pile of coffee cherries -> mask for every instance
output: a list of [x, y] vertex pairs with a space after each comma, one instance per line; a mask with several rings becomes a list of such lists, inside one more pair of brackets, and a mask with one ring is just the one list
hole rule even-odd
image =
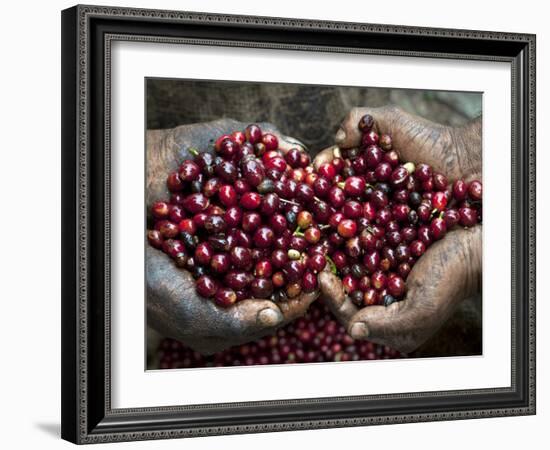
[[369, 115], [362, 117], [358, 125], [362, 135], [360, 147], [337, 152], [332, 162], [323, 164], [317, 170], [318, 179], [312, 184], [316, 200], [312, 207], [314, 218], [321, 224], [326, 223], [330, 226], [327, 239], [309, 250], [323, 252], [334, 265], [342, 279], [344, 290], [358, 307], [379, 304], [387, 306], [403, 298], [406, 290], [405, 281], [415, 263], [433, 242], [443, 238], [447, 232], [455, 226], [472, 227], [481, 221], [482, 183], [476, 180], [469, 183], [459, 180], [450, 185], [445, 175], [434, 172], [428, 164], [401, 163], [397, 153], [393, 148], [391, 136], [384, 134], [380, 136], [374, 131], [374, 119]]
[[342, 151], [335, 149], [332, 161], [321, 165], [315, 171], [307, 153], [296, 148], [282, 153], [276, 136], [252, 124], [244, 130], [221, 136], [214, 142], [215, 155], [190, 149], [195, 159], [183, 161], [178, 171], [168, 175], [167, 186], [171, 193], [169, 201], [156, 201], [151, 210], [154, 221], [147, 235], [150, 244], [172, 257], [176, 265], [190, 271], [196, 279], [196, 289], [199, 295], [213, 299], [218, 305], [228, 306], [246, 298], [269, 298], [275, 301], [283, 301], [317, 289], [317, 274], [327, 267], [341, 277], [346, 294], [359, 306], [388, 305], [405, 297], [407, 276], [415, 263], [433, 242], [444, 237], [447, 231], [456, 226], [471, 227], [481, 221], [482, 184], [478, 181], [466, 182], [459, 180], [450, 185], [446, 177], [425, 164], [402, 163], [392, 145], [391, 136], [376, 134], [372, 116], [366, 115], [358, 123], [362, 138], [360, 147]]
[[248, 298], [293, 298], [304, 292], [313, 292], [317, 287], [316, 273], [325, 267], [325, 258], [306, 258], [305, 252], [308, 246], [319, 241], [321, 234], [319, 228], [313, 227], [304, 234], [296, 232], [298, 226], [312, 225], [310, 213], [305, 209], [312, 196], [312, 187], [305, 182], [306, 175], [313, 173], [309, 154], [294, 148], [284, 155], [278, 148], [278, 138], [270, 133], [263, 133], [258, 125], [251, 124], [244, 130], [221, 136], [214, 142], [215, 155], [190, 149], [196, 158], [183, 161], [178, 170], [168, 176], [167, 185], [172, 194], [169, 201], [159, 201], [152, 205], [151, 213], [155, 220], [153, 229], [148, 231], [149, 243], [172, 257], [177, 265], [190, 271], [196, 277], [196, 290], [203, 297], [212, 298], [219, 306], [229, 306], [240, 300]]
[[366, 341], [354, 341], [345, 331], [344, 327], [333, 318], [327, 308], [321, 302], [314, 302], [305, 315], [277, 331], [274, 335], [262, 338], [254, 342], [230, 348], [213, 355], [206, 356], [194, 351], [179, 341], [168, 338], [162, 340], [158, 350], [158, 365], [159, 369], [235, 366], [327, 362], [389, 359], [402, 358], [408, 356], [386, 346], [379, 345]]

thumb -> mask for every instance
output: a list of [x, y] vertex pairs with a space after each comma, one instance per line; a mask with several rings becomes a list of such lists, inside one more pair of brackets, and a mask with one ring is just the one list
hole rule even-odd
[[336, 275], [332, 273], [329, 269], [325, 268], [318, 276], [321, 295], [324, 302], [328, 307], [336, 318], [347, 328], [353, 316], [357, 313], [358, 309], [344, 291], [341, 279]]
[[390, 120], [392, 111], [395, 112], [399, 109], [392, 106], [387, 106], [378, 108], [356, 107], [351, 109], [342, 122], [336, 134], [335, 139], [336, 144], [343, 148], [350, 148], [359, 146], [361, 143], [362, 133], [358, 126], [360, 120], [364, 115], [368, 114], [373, 117], [375, 122], [374, 129], [379, 133], [386, 133], [391, 134], [391, 125]]
[[313, 162], [314, 167], [317, 171], [322, 164], [333, 162], [331, 161], [337, 157], [341, 157], [341, 155], [338, 146], [331, 146], [319, 152], [316, 156]]
[[482, 231], [480, 225], [469, 229], [459, 229], [451, 232], [443, 239], [433, 244], [414, 266], [407, 280], [407, 295], [403, 301], [394, 303], [388, 306], [368, 306], [356, 313], [349, 321], [348, 332], [355, 339], [368, 339], [379, 344], [388, 345], [406, 353], [416, 349], [443, 325], [452, 314], [459, 302], [481, 288], [481, 246]]
[[402, 161], [417, 163], [426, 163], [432, 166], [434, 170], [444, 173], [451, 178], [455, 179], [460, 177], [461, 171], [454, 144], [451, 135], [450, 127], [435, 123], [423, 118], [409, 114], [400, 108], [392, 105], [376, 108], [353, 108], [345, 118], [335, 136], [335, 142], [342, 148], [350, 148], [361, 145], [362, 133], [358, 127], [359, 120], [367, 113], [374, 118], [373, 130], [380, 135], [387, 134], [391, 136], [393, 149], [397, 152]]

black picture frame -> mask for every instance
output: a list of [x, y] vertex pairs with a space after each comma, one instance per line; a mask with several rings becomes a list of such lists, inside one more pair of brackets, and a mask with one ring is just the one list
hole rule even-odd
[[[526, 34], [257, 17], [78, 5], [62, 12], [62, 437], [76, 444], [322, 428], [535, 414], [535, 35]], [[510, 62], [512, 70], [512, 193], [512, 382], [510, 387], [423, 393], [305, 399], [243, 403], [127, 409], [112, 409], [110, 397], [110, 204], [109, 200], [110, 172], [110, 46], [114, 39], [166, 43], [190, 42], [200, 44], [337, 52]]]

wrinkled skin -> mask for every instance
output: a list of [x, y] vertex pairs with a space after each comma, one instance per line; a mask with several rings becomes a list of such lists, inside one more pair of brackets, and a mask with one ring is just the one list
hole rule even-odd
[[[227, 308], [218, 307], [212, 300], [205, 299], [196, 294], [194, 280], [190, 273], [175, 266], [174, 262], [162, 252], [146, 245], [147, 322], [162, 335], [179, 340], [202, 354], [211, 354], [233, 346], [256, 340], [272, 333], [280, 327], [303, 315], [309, 306], [318, 296], [318, 292], [303, 294], [294, 299], [278, 304], [266, 299], [247, 299]], [[151, 130], [147, 132], [146, 202], [148, 209], [155, 200], [170, 198], [166, 185], [166, 179], [169, 173], [176, 170], [183, 159], [193, 159], [188, 150], [191, 146], [201, 151], [212, 151], [213, 140], [221, 135], [245, 128], [248, 124], [225, 119], [202, 124], [186, 125], [166, 130]], [[284, 151], [301, 146], [299, 141], [283, 136], [270, 124], [259, 124], [263, 131], [273, 132], [279, 139], [279, 147]]]
[[[330, 272], [325, 271], [319, 275], [322, 298], [354, 339], [363, 339], [389, 346], [405, 353], [414, 351], [439, 330], [464, 299], [481, 290], [482, 248], [482, 227], [478, 225], [470, 229], [457, 229], [447, 233], [445, 238], [433, 244], [414, 266], [407, 280], [407, 293], [405, 299], [389, 306], [371, 306], [360, 309], [345, 295], [341, 280]], [[343, 149], [359, 146], [360, 132], [357, 127], [358, 120], [368, 112], [375, 118], [377, 132], [390, 134], [393, 139], [393, 147], [404, 161], [423, 162], [432, 165], [434, 171], [444, 173], [451, 182], [460, 178], [467, 180], [481, 179], [481, 119], [476, 119], [464, 127], [458, 128], [445, 127], [408, 114], [396, 107], [391, 106], [380, 108], [354, 108], [345, 119], [336, 135], [336, 144]], [[316, 167], [332, 159], [334, 150], [330, 147], [319, 154], [314, 163]]]

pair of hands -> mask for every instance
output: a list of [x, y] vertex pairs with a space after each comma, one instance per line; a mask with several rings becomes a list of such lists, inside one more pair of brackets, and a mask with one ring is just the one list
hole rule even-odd
[[[200, 353], [209, 354], [271, 334], [278, 328], [301, 316], [319, 295], [355, 339], [367, 339], [406, 352], [413, 351], [428, 339], [451, 316], [459, 302], [481, 288], [481, 225], [469, 229], [450, 231], [444, 239], [433, 244], [413, 268], [407, 280], [408, 291], [405, 299], [388, 307], [374, 305], [359, 310], [346, 296], [340, 279], [327, 270], [319, 275], [320, 291], [302, 295], [285, 303], [276, 304], [269, 300], [247, 299], [227, 308], [222, 308], [196, 295], [192, 275], [176, 267], [170, 258], [147, 245], [146, 271], [148, 298], [148, 323], [164, 335], [180, 340]], [[396, 107], [356, 108], [349, 113], [336, 135], [336, 144], [342, 148], [358, 147], [361, 137], [357, 125], [359, 118], [368, 113], [375, 117], [377, 132], [392, 134], [394, 146], [403, 161], [426, 162], [453, 181], [459, 178], [468, 180], [481, 178], [481, 122], [475, 121], [462, 128], [445, 127], [408, 114]], [[241, 129], [248, 125], [230, 120], [221, 120], [207, 124], [187, 125], [168, 130], [148, 131], [147, 136], [147, 206], [151, 205], [155, 200], [168, 197], [165, 181], [167, 173], [176, 169], [182, 160], [190, 157], [187, 148], [212, 149], [211, 137]], [[269, 124], [260, 124], [261, 128], [277, 135], [283, 152], [301, 145], [299, 141], [283, 136]], [[319, 153], [313, 162], [316, 167], [332, 158], [332, 147]]]

